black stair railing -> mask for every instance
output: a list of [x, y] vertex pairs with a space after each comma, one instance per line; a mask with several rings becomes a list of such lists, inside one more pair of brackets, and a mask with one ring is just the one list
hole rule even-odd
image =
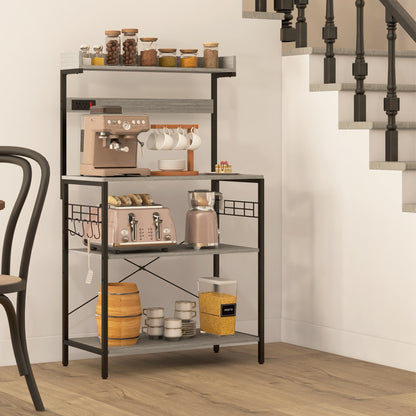
[[266, 12], [267, 10], [267, 0], [255, 0], [255, 11], [262, 12]]
[[305, 11], [308, 4], [309, 0], [295, 0], [295, 3], [298, 10], [298, 15], [296, 25], [296, 48], [307, 47], [307, 24]]
[[281, 33], [281, 42], [295, 42], [297, 37], [296, 32], [296, 28], [292, 27], [293, 14], [292, 13], [294, 9], [294, 0], [274, 0], [274, 9], [276, 12], [283, 13], [284, 17], [282, 22]]
[[334, 53], [334, 44], [337, 38], [337, 28], [335, 25], [334, 8], [334, 4], [333, 0], [326, 0], [326, 6], [325, 25], [322, 30], [322, 37], [326, 45], [326, 51], [324, 61], [324, 84], [336, 83], [336, 59]]

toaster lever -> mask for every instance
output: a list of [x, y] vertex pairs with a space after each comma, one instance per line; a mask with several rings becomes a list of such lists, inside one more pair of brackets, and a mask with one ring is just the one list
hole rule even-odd
[[135, 216], [134, 213], [129, 213], [128, 215], [132, 241], [136, 241], [136, 226], [138, 222], [138, 221]]
[[160, 224], [164, 221], [160, 218], [160, 214], [158, 212], [154, 212], [153, 215], [153, 220], [155, 225], [156, 231], [156, 238], [158, 241], [161, 240], [161, 228]]

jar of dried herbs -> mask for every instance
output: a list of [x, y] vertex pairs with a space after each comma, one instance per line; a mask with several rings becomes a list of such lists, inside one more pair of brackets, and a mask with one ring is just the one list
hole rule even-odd
[[140, 38], [141, 43], [141, 47], [140, 62], [141, 66], [157, 66], [158, 64], [157, 50], [157, 46], [156, 42], [159, 38]]
[[180, 49], [181, 55], [181, 60], [180, 58], [181, 66], [181, 67], [190, 68], [194, 68], [198, 67], [198, 59], [197, 55], [198, 49]]
[[177, 65], [177, 59], [176, 52], [177, 50], [173, 48], [163, 48], [159, 49], [159, 66], [162, 67], [176, 67]]
[[204, 60], [203, 58], [205, 68], [218, 68], [218, 63], [219, 59], [218, 58], [218, 49], [219, 43], [207, 42], [203, 44], [204, 48]]

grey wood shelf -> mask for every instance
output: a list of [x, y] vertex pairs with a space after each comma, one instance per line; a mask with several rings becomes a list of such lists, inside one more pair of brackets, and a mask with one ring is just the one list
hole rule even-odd
[[[236, 56], [231, 56], [219, 57], [219, 68], [203, 68], [203, 58], [198, 56], [198, 67], [194, 68], [172, 67], [146, 66], [102, 65], [83, 65], [80, 51], [74, 53], [65, 53], [61, 54], [61, 70], [68, 71], [79, 70], [86, 71], [109, 72], [137, 72], [170, 73], [185, 74], [189, 73], [202, 74], [225, 74], [231, 76], [235, 76], [236, 72]], [[179, 57], [178, 59], [178, 66], [179, 64]]]
[[[200, 333], [198, 329], [196, 337], [183, 339], [178, 341], [154, 340], [150, 339], [147, 335], [141, 333], [138, 341], [135, 345], [118, 347], [114, 346], [109, 346], [109, 356], [118, 356], [144, 354], [158, 353], [212, 348], [215, 344], [223, 347], [256, 344], [260, 339], [256, 336], [238, 332], [233, 335], [221, 336], [204, 333]], [[102, 348], [98, 337], [85, 337], [83, 338], [75, 338], [69, 340], [95, 348]]]
[[147, 181], [191, 181], [214, 180], [219, 180], [246, 181], [263, 179], [263, 175], [238, 174], [239, 173], [231, 174], [217, 174], [207, 173], [209, 174], [200, 173], [199, 175], [191, 176], [130, 176], [108, 177], [94, 177], [75, 175], [68, 175], [62, 176], [62, 180], [66, 181], [77, 182], [81, 184], [85, 182], [94, 182], [99, 183], [106, 182], [111, 183], [124, 182]]
[[[108, 258], [110, 260], [121, 260], [126, 258], [130, 259], [137, 258], [162, 257], [194, 256], [212, 255], [219, 254], [223, 255], [226, 254], [257, 253], [259, 252], [259, 248], [239, 246], [226, 244], [220, 244], [218, 248], [208, 248], [197, 250], [195, 250], [184, 245], [172, 247], [167, 251], [157, 250], [151, 250], [131, 252], [115, 253], [109, 253]], [[74, 254], [87, 256], [87, 248], [78, 248], [76, 249], [70, 249], [69, 252]], [[101, 250], [92, 250], [90, 255], [101, 257]]]
[[134, 112], [142, 114], [155, 113], [202, 113], [213, 114], [213, 100], [209, 99], [140, 99], [118, 98], [75, 97], [67, 97], [67, 112], [72, 112], [89, 114], [89, 111], [83, 110], [74, 110], [72, 107], [72, 100], [95, 101], [95, 105], [100, 106], [121, 106], [124, 113]]

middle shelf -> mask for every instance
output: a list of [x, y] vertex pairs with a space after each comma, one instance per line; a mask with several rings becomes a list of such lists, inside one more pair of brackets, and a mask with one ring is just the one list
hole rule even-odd
[[[108, 253], [108, 259], [112, 259], [137, 258], [160, 257], [191, 256], [206, 255], [225, 254], [248, 253], [258, 253], [259, 249], [258, 248], [224, 244], [219, 244], [219, 247], [215, 248], [209, 248], [197, 250], [183, 246], [170, 247], [168, 251], [146, 251], [134, 252], [112, 253]], [[75, 249], [70, 249], [69, 252], [74, 254], [87, 256], [87, 248], [79, 248]], [[92, 256], [101, 256], [101, 251], [97, 250], [90, 251]]]

